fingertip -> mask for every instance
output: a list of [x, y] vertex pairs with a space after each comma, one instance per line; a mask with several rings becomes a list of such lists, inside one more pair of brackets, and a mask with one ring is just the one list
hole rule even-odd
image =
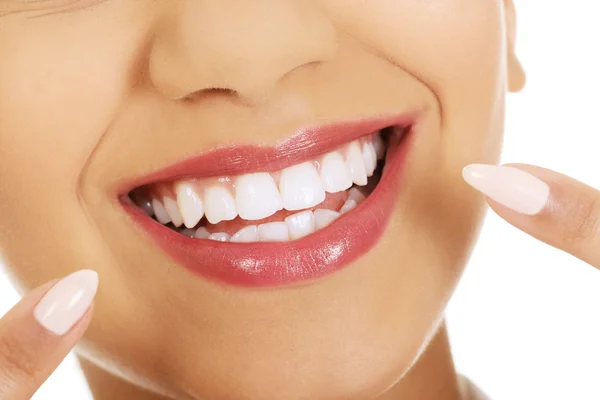
[[550, 193], [550, 188], [545, 182], [533, 175], [523, 170], [514, 167], [483, 164], [472, 164], [467, 166], [463, 170], [463, 176], [466, 182], [490, 199], [512, 210], [525, 215], [536, 215], [544, 209], [548, 201]]
[[89, 270], [80, 270], [69, 275], [57, 282], [42, 298], [34, 309], [34, 315], [39, 324], [48, 331], [59, 336], [65, 335], [79, 321], [87, 314], [92, 304], [98, 288], [98, 275], [95, 271]]
[[480, 182], [488, 177], [492, 171], [497, 166], [486, 164], [469, 164], [464, 167], [462, 171], [462, 176], [465, 182], [471, 186], [479, 191], [482, 191], [480, 187]]

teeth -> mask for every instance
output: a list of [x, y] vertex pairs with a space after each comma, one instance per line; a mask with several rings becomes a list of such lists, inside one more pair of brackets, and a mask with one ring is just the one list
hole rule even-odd
[[377, 158], [375, 150], [373, 146], [370, 142], [364, 142], [362, 146], [362, 153], [363, 159], [365, 166], [366, 172], [368, 177], [372, 176], [376, 168], [377, 164]]
[[260, 241], [281, 242], [289, 241], [289, 234], [288, 227], [285, 222], [273, 222], [269, 223], [258, 225], [258, 238]]
[[239, 176], [236, 181], [236, 202], [238, 213], [242, 219], [251, 220], [259, 220], [267, 217], [282, 209], [282, 200], [276, 185], [270, 174], [266, 173], [256, 173]]
[[192, 229], [185, 229], [181, 231], [181, 234], [190, 238], [194, 238], [195, 236], [196, 231]]
[[327, 226], [341, 215], [340, 213], [330, 210], [320, 209], [314, 210], [315, 226], [316, 230], [322, 229]]
[[154, 216], [154, 210], [152, 205], [152, 201], [148, 200], [144, 200], [140, 205], [142, 209], [146, 212], [148, 216]]
[[332, 152], [323, 157], [321, 164], [320, 176], [325, 190], [330, 193], [334, 193], [346, 190], [352, 186], [352, 177], [345, 163], [341, 154], [337, 152]]
[[252, 225], [245, 227], [239, 231], [231, 237], [231, 242], [244, 243], [254, 242], [258, 241], [258, 229], [256, 225]]
[[283, 202], [283, 207], [288, 210], [297, 210], [310, 208], [319, 204], [325, 200], [325, 190], [318, 173], [312, 163], [307, 162], [283, 170], [280, 178], [279, 189]]
[[157, 220], [162, 224], [167, 224], [172, 221], [171, 220], [165, 208], [162, 203], [158, 200], [153, 198], [152, 203], [153, 209], [154, 209]]
[[356, 141], [347, 146], [346, 160], [346, 164], [349, 170], [352, 177], [354, 183], [358, 185], [363, 186], [367, 184], [367, 175], [365, 165], [363, 160], [362, 153], [359, 143]]
[[219, 186], [212, 186], [207, 189], [205, 194], [204, 203], [205, 212], [207, 220], [212, 224], [216, 224], [222, 221], [227, 221], [232, 220], [237, 216], [236, 203], [233, 197], [226, 188]]
[[315, 223], [314, 216], [312, 211], [308, 210], [290, 216], [285, 219], [285, 222], [288, 228], [290, 238], [293, 240], [299, 239], [312, 233], [315, 231]]
[[176, 200], [166, 195], [163, 199], [165, 209], [170, 218], [172, 223], [177, 227], [179, 227], [183, 224], [183, 220], [179, 212]]
[[348, 193], [348, 199], [354, 200], [357, 204], [359, 204], [363, 202], [366, 198], [367, 197], [356, 188], [351, 188]]
[[382, 138], [381, 139], [381, 134], [382, 133], [378, 132], [373, 135], [373, 142], [372, 140], [373, 145], [376, 155], [377, 159], [383, 159], [385, 155], [385, 145]]
[[[377, 160], [385, 156], [385, 146], [379, 131], [369, 136], [350, 143], [317, 159], [286, 168], [280, 171], [269, 173], [254, 173], [233, 177], [225, 176], [212, 178], [206, 182], [190, 179], [174, 182], [175, 197], [159, 183], [153, 193], [142, 190], [132, 192], [132, 199], [150, 216], [154, 215], [159, 222], [165, 225], [171, 223], [184, 235], [201, 239], [241, 242], [296, 240], [326, 226], [341, 215], [350, 211], [364, 201], [365, 197], [353, 184], [365, 187], [377, 167]], [[224, 232], [210, 233], [204, 226], [196, 229], [203, 217], [212, 225], [239, 217], [245, 220], [258, 221], [271, 216], [282, 209], [293, 211], [304, 210], [288, 217], [283, 221], [247, 226], [232, 236]], [[326, 193], [336, 193], [346, 191], [349, 197], [338, 212], [324, 209], [309, 211], [326, 200]]]
[[350, 211], [356, 207], [357, 206], [357, 202], [353, 200], [349, 199], [348, 199], [341, 208], [340, 211], [341, 214], [344, 214]]
[[227, 242], [230, 240], [231, 236], [226, 233], [213, 233], [207, 238], [210, 240], [218, 241], [223, 242]]
[[197, 229], [195, 233], [195, 238], [202, 239], [208, 239], [211, 235], [206, 228], [202, 227], [201, 227]]
[[154, 216], [154, 211], [152, 205], [152, 200], [144, 193], [137, 192], [133, 192], [131, 195], [131, 199], [139, 206], [143, 209], [148, 216]]
[[195, 190], [194, 186], [190, 183], [183, 182], [176, 185], [175, 189], [177, 196], [177, 201], [178, 207], [186, 227], [191, 229], [198, 224], [204, 214], [204, 208], [202, 200]]

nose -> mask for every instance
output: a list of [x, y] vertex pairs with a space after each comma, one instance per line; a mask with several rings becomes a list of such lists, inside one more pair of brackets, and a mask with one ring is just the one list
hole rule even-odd
[[158, 20], [151, 47], [149, 63], [150, 78], [159, 92], [172, 99], [192, 98], [209, 90], [222, 90], [233, 92], [245, 102], [253, 103], [260, 102], [274, 90], [283, 77], [300, 68], [324, 62], [334, 57], [337, 49], [336, 31], [332, 22], [310, 0], [181, 0], [177, 2], [168, 2], [171, 8], [163, 12]]

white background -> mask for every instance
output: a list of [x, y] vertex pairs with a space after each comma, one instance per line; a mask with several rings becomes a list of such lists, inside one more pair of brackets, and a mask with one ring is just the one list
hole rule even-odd
[[[496, 400], [600, 400], [600, 272], [565, 254], [535, 241], [490, 213], [469, 267], [448, 310], [450, 332], [457, 366]], [[529, 75], [528, 86], [522, 94], [509, 96], [504, 162], [524, 162], [541, 165], [573, 176], [600, 189], [599, 149], [600, 81], [600, 4], [595, 0], [516, 0], [519, 13], [519, 53]], [[35, 396], [35, 400], [54, 400], [63, 397], [68, 387], [68, 398], [89, 399], [89, 394], [74, 360], [70, 356]], [[17, 296], [0, 272], [0, 315], [17, 302]]]

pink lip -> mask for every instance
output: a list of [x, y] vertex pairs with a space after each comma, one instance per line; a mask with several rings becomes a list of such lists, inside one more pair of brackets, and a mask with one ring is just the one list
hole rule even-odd
[[391, 126], [408, 126], [413, 124], [416, 119], [416, 113], [388, 116], [352, 122], [346, 122], [301, 130], [275, 146], [266, 147], [242, 145], [230, 145], [202, 154], [190, 158], [149, 175], [120, 183], [115, 191], [122, 195], [137, 187], [151, 183], [177, 179], [192, 176], [199, 178], [204, 177], [235, 175], [256, 172], [270, 172], [277, 171], [302, 162], [328, 152], [343, 144], [363, 136]]
[[175, 179], [187, 176], [207, 176], [238, 175], [251, 172], [279, 170], [322, 154], [357, 138], [390, 126], [414, 126], [416, 119], [414, 114], [332, 125], [303, 131], [274, 147], [243, 146], [222, 148], [187, 160], [152, 174], [121, 185], [119, 200], [134, 222], [151, 236], [160, 248], [178, 263], [192, 272], [224, 284], [255, 287], [279, 286], [305, 282], [329, 275], [354, 261], [377, 244], [393, 212], [395, 201], [401, 185], [401, 178], [412, 132], [408, 133], [387, 158], [385, 171], [377, 187], [365, 201], [351, 212], [343, 215], [327, 227], [301, 239], [285, 243], [227, 243], [189, 238], [164, 226], [150, 218], [125, 195], [129, 190], [148, 183]]

